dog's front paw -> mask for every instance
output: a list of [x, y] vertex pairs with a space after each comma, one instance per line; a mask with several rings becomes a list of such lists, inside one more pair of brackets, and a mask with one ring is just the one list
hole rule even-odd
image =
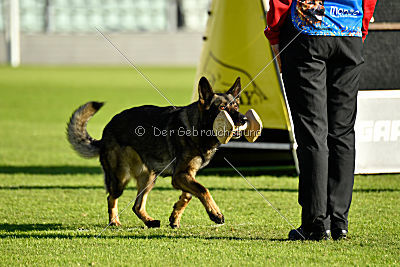
[[117, 221], [118, 222], [114, 222], [110, 223], [110, 226], [118, 227], [121, 226], [121, 223]]
[[149, 221], [145, 222], [145, 225], [149, 228], [160, 228], [160, 220], [151, 220], [153, 221]]
[[109, 223], [110, 226], [115, 226], [116, 227], [121, 226], [121, 223], [118, 218], [113, 219], [115, 220], [110, 220]]
[[210, 219], [216, 223], [219, 224], [224, 224], [224, 217], [222, 213], [217, 213], [216, 215], [210, 212], [208, 214]]
[[170, 224], [169, 224], [172, 229], [175, 229], [180, 228], [180, 224], [178, 220], [175, 219], [173, 215], [171, 215], [169, 219]]
[[170, 223], [170, 227], [173, 229], [177, 229], [181, 227], [179, 226], [181, 225], [177, 224]]

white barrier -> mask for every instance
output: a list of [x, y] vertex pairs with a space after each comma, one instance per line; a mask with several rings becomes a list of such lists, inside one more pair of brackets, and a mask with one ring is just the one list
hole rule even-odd
[[360, 91], [358, 98], [358, 114], [356, 124], [356, 173], [391, 173], [400, 172], [400, 90], [380, 90], [378, 91]]
[[19, 11], [20, 13], [19, 6], [19, 0], [10, 0], [9, 5], [9, 54], [10, 52], [9, 57], [10, 63], [12, 67], [18, 67], [20, 64], [20, 22]]

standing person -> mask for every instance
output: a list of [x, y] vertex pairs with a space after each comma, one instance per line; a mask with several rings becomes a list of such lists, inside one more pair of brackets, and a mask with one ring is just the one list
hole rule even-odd
[[300, 172], [299, 177], [299, 203], [302, 207], [301, 226], [289, 232], [289, 240], [299, 240], [305, 238], [309, 240], [336, 239], [346, 239], [348, 230], [348, 215], [353, 191], [355, 158], [355, 141], [354, 126], [356, 115], [356, 106], [361, 66], [364, 62], [362, 55], [363, 43], [368, 31], [368, 26], [375, 8], [376, 0], [270, 0], [270, 9], [267, 14], [268, 27], [264, 31], [277, 56], [280, 48], [284, 49], [278, 58], [289, 106], [293, 120], [295, 134], [298, 146], [297, 151]]

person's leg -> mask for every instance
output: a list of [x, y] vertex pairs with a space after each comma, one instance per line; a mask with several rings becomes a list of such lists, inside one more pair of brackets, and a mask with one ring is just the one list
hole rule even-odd
[[355, 152], [355, 138], [354, 127], [356, 115], [357, 96], [361, 66], [363, 62], [362, 53], [362, 43], [361, 38], [353, 37], [341, 37], [337, 39], [337, 51], [328, 63], [328, 77], [327, 81], [328, 93], [328, 141], [329, 153], [328, 198], [328, 208], [331, 219], [332, 237], [335, 229], [348, 230], [348, 223], [347, 218], [352, 196], [352, 192], [354, 180]]
[[[322, 38], [300, 35], [281, 53], [282, 67], [282, 75], [286, 93], [293, 120], [295, 134], [298, 146], [297, 152], [300, 172], [299, 179], [299, 203], [302, 207], [302, 227], [305, 232], [321, 232], [330, 228], [329, 215], [327, 211], [328, 165], [328, 156], [327, 137], [328, 133], [327, 106], [326, 69], [325, 58], [329, 56], [331, 38]], [[285, 30], [283, 39], [280, 44], [282, 50], [294, 35]]]

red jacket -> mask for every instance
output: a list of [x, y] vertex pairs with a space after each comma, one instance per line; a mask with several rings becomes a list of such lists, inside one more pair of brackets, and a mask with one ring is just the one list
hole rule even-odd
[[[280, 29], [289, 13], [292, 0], [270, 0], [269, 3], [270, 8], [267, 14], [267, 27], [264, 31], [265, 36], [268, 38], [271, 45], [278, 44], [279, 40]], [[374, 11], [377, 0], [363, 0], [363, 12], [362, 33], [362, 37], [364, 41], [368, 33], [368, 27]]]

